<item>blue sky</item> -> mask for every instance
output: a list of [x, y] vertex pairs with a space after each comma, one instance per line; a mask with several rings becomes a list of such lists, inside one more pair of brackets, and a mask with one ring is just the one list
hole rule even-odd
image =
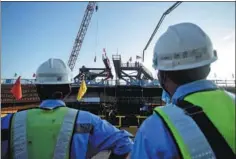
[[[41, 63], [50, 58], [62, 58], [67, 64], [72, 47], [86, 8], [88, 2], [2, 2], [1, 8], [2, 12], [2, 37], [1, 78], [13, 78], [15, 72], [23, 78], [32, 78], [33, 73], [35, 73], [37, 68]], [[134, 60], [136, 55], [140, 55], [163, 12], [171, 6], [174, 2], [99, 2], [99, 11], [93, 15], [92, 19], [82, 46], [73, 74], [78, 73], [78, 69], [83, 65], [87, 67], [104, 67], [102, 61], [102, 48], [106, 48], [108, 56], [112, 61], [112, 54], [116, 54], [118, 48], [118, 53], [122, 55], [122, 60], [125, 62], [132, 56]], [[144, 64], [153, 72], [151, 60], [152, 62], [153, 49], [155, 42], [162, 33], [171, 25], [182, 22], [192, 22], [200, 26], [211, 38], [215, 48], [218, 52], [219, 60], [212, 65], [212, 70], [210, 78], [215, 72], [219, 78], [230, 78], [235, 71], [235, 2], [183, 2], [180, 6], [168, 15], [164, 21], [146, 52]], [[97, 63], [93, 62], [95, 55], [95, 51], [97, 55]]]

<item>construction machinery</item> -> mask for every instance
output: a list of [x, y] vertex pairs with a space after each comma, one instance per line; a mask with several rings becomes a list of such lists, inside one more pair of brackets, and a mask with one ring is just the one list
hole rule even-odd
[[79, 74], [74, 77], [74, 79], [76, 83], [80, 83], [82, 79], [82, 76], [86, 81], [90, 81], [91, 85], [93, 83], [97, 83], [98, 79], [102, 79], [100, 78], [104, 79], [99, 82], [103, 82], [102, 83], [109, 79], [113, 79], [114, 75], [113, 77], [112, 69], [110, 63], [110, 61], [106, 54], [105, 55], [104, 53], [102, 58], [105, 68], [88, 68], [84, 66], [81, 67], [83, 68], [80, 68]]
[[151, 36], [148, 41], [143, 50], [143, 54], [142, 59], [144, 63], [144, 59], [145, 51], [148, 47], [156, 33], [163, 21], [166, 16], [167, 15], [180, 5], [182, 2], [177, 2], [175, 3], [168, 9], [164, 12], [155, 28], [152, 34], [151, 35]]
[[87, 6], [84, 14], [83, 19], [78, 32], [74, 43], [72, 51], [69, 58], [68, 65], [71, 70], [72, 72], [74, 68], [79, 54], [81, 48], [88, 28], [93, 14], [95, 10], [97, 13], [98, 7], [96, 2], [89, 2]]

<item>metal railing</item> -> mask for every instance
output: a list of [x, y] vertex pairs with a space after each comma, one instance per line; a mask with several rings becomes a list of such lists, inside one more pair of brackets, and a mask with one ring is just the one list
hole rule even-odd
[[236, 81], [234, 80], [212, 80], [214, 83], [220, 87], [235, 87], [235, 85]]
[[128, 102], [132, 103], [135, 102], [141, 104], [141, 103], [152, 104], [160, 104], [161, 102], [161, 97], [117, 97], [117, 101], [122, 102]]
[[[14, 84], [15, 83], [17, 79], [1, 79], [1, 84]], [[21, 84], [34, 84], [35, 83], [35, 79], [22, 79], [20, 80]]]
[[139, 68], [139, 67], [143, 68], [144, 71], [152, 77], [153, 77], [152, 72], [146, 68], [143, 64], [138, 62], [132, 63], [126, 62], [128, 63], [122, 63], [121, 66], [122, 67]]
[[121, 60], [121, 55], [112, 55], [112, 59], [115, 60]]
[[[161, 104], [161, 97], [127, 97], [121, 96], [117, 97], [113, 96], [106, 96], [88, 97], [86, 96], [82, 98], [81, 101], [78, 102], [83, 103], [114, 103], [121, 102], [139, 104], [144, 104], [148, 105], [155, 104]], [[76, 96], [77, 95], [72, 95], [65, 99], [66, 102], [75, 102], [77, 101]]]
[[142, 66], [141, 63], [132, 63], [129, 62], [125, 63], [121, 63], [121, 67], [127, 67], [134, 68]]
[[152, 77], [153, 77], [152, 72], [148, 70], [145, 66], [141, 64], [141, 66], [145, 72], [146, 72]]
[[[124, 85], [128, 85], [132, 86], [137, 85], [135, 86], [152, 87], [160, 87], [159, 81], [156, 79], [151, 81], [149, 80], [134, 80], [127, 82], [120, 80], [105, 80], [98, 79], [94, 80], [86, 80], [86, 84], [89, 86], [109, 86]], [[235, 87], [236, 80], [210, 80], [212, 81], [217, 85], [220, 87]], [[1, 84], [7, 84], [11, 85], [15, 83], [16, 81], [16, 79], [1, 79]], [[35, 83], [35, 79], [21, 79], [21, 84], [25, 85], [26, 84], [33, 84]], [[79, 83], [73, 83], [72, 86], [78, 86], [81, 84]]]
[[[154, 81], [146, 80], [132, 80], [128, 82], [121, 80], [105, 80], [107, 81], [99, 80], [92, 80], [94, 81], [87, 80], [86, 83], [89, 86], [109, 86], [107, 87], [112, 86], [134, 86], [151, 87], [160, 87], [160, 85], [158, 81], [159, 80], [152, 80]], [[73, 83], [72, 86], [78, 86], [81, 84], [79, 83]]]

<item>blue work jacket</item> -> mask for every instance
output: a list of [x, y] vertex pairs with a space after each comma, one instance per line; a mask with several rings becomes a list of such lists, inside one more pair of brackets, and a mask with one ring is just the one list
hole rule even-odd
[[[153, 114], [144, 121], [138, 131], [135, 138], [134, 143], [133, 149], [131, 153], [131, 158], [134, 159], [162, 159], [179, 158], [179, 156], [177, 148], [170, 133], [159, 116], [157, 114]], [[182, 100], [187, 95], [195, 92], [207, 90], [216, 89], [217, 87], [212, 81], [204, 80], [201, 80], [183, 85], [179, 87], [178, 88], [172, 97], [170, 105], [176, 106], [175, 103], [176, 105], [178, 99]], [[227, 92], [225, 92], [231, 96], [233, 100], [234, 98], [235, 100], [235, 95], [231, 93]]]

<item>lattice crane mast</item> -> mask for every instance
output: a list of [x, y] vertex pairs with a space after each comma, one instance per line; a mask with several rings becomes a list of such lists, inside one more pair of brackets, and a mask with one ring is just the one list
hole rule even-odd
[[94, 11], [95, 9], [97, 12], [98, 8], [97, 3], [95, 2], [89, 2], [85, 11], [85, 13], [81, 24], [74, 43], [72, 51], [69, 58], [68, 65], [71, 70], [72, 72], [74, 68], [74, 67], [80, 51], [85, 36]]

